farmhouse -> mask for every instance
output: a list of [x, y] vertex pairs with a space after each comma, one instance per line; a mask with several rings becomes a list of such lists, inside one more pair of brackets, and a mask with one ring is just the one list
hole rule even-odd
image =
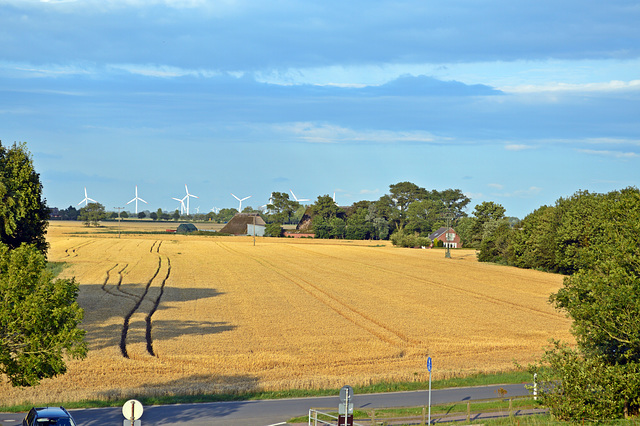
[[263, 236], [264, 234], [266, 224], [262, 218], [260, 217], [258, 213], [237, 213], [219, 232], [236, 235], [248, 235]]
[[428, 236], [431, 241], [435, 241], [436, 239], [443, 242], [443, 246], [451, 248], [462, 248], [462, 243], [460, 237], [453, 228], [442, 227], [437, 230]]

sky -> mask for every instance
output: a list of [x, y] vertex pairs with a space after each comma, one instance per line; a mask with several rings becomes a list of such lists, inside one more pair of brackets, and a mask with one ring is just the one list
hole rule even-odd
[[339, 206], [362, 200], [376, 200], [389, 192], [389, 185], [407, 180], [429, 190], [460, 189], [471, 199], [467, 214], [479, 203], [491, 200], [505, 207], [507, 215], [522, 218], [540, 207], [581, 190], [606, 192], [640, 184], [640, 2], [621, 0], [451, 0], [309, 1], [273, 0], [0, 0], [0, 140], [4, 146], [25, 141], [41, 179], [48, 205], [61, 208], [77, 206], [87, 194], [110, 211], [123, 206], [133, 213], [135, 192], [149, 204], [139, 204], [139, 209], [175, 211], [188, 186], [191, 212], [234, 207], [240, 203], [230, 194], [247, 199], [242, 207], [267, 205], [271, 192], [294, 192], [298, 198], [314, 200], [320, 195], [334, 195]]

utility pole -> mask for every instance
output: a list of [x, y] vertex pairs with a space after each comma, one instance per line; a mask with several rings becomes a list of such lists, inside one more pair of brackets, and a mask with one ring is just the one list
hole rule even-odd
[[120, 238], [120, 226], [121, 220], [120, 211], [124, 209], [124, 207], [114, 207], [114, 209], [118, 210], [118, 238]]
[[445, 243], [444, 241], [445, 249], [445, 258], [451, 258], [450, 250], [449, 235], [449, 230], [451, 227], [451, 222], [454, 217], [453, 213], [450, 209], [441, 216], [446, 219], [446, 226], [447, 228], [445, 232]]

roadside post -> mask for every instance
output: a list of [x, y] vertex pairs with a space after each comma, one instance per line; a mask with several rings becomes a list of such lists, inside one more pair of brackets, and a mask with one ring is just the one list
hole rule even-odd
[[350, 386], [346, 385], [341, 388], [340, 393], [340, 403], [338, 409], [339, 414], [338, 419], [338, 426], [353, 426], [353, 390]]
[[143, 413], [143, 405], [138, 401], [134, 399], [128, 401], [123, 405], [122, 412], [125, 419], [122, 426], [141, 426], [141, 421], [139, 420]]
[[429, 374], [429, 387], [428, 408], [428, 423], [426, 424], [430, 425], [431, 423], [431, 379], [432, 361], [431, 357], [428, 357], [427, 362], [427, 367]]

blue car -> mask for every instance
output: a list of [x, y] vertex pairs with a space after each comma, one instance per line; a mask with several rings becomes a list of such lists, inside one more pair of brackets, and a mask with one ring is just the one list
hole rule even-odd
[[34, 407], [27, 414], [22, 423], [23, 426], [45, 426], [49, 425], [64, 426], [77, 426], [77, 424], [67, 410], [62, 407], [40, 407], [36, 408]]

